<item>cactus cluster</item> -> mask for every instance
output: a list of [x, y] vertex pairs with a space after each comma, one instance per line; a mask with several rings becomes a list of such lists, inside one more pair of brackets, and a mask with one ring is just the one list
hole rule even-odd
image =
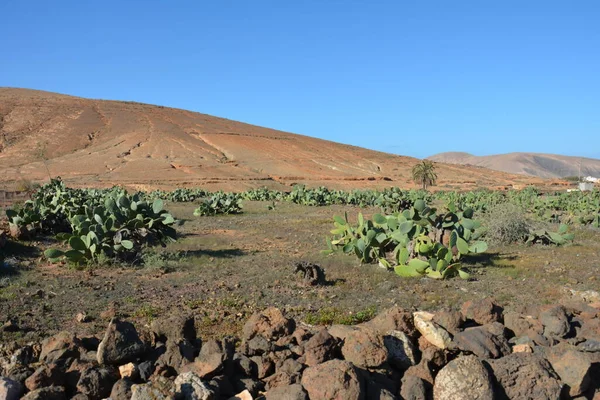
[[74, 189], [66, 187], [59, 177], [42, 187], [20, 208], [6, 210], [13, 238], [33, 238], [34, 234], [42, 233], [56, 235], [69, 249], [64, 251], [60, 249], [49, 249], [44, 253], [48, 259], [65, 259], [77, 263], [97, 260], [101, 254], [111, 257], [135, 256], [143, 246], [166, 243], [175, 240], [176, 236], [174, 225], [176, 221], [163, 207], [163, 201], [159, 199], [149, 202], [140, 194], [129, 195], [124, 189], [117, 187], [102, 190], [94, 189]]
[[[349, 191], [329, 189], [325, 187], [309, 188], [303, 185], [295, 185], [289, 193], [263, 188], [249, 190], [240, 194], [244, 200], [259, 201], [287, 201], [303, 205], [313, 206], [346, 205], [362, 207], [380, 207], [383, 213], [390, 214], [410, 208], [416, 200], [423, 200], [430, 205], [434, 202], [453, 203], [460, 209], [470, 208], [479, 213], [485, 213], [497, 205], [506, 203], [516, 205], [529, 215], [540, 221], [557, 223], [589, 225], [600, 228], [600, 192], [596, 190], [591, 192], [565, 192], [543, 193], [535, 187], [529, 187], [522, 190], [512, 190], [504, 192], [481, 189], [467, 192], [443, 191], [432, 193], [420, 190], [406, 190], [395, 187], [379, 190], [355, 190]], [[143, 195], [151, 199], [158, 198], [169, 201], [190, 202], [208, 198], [215, 194], [198, 188], [182, 188], [171, 191], [154, 191]]]
[[125, 193], [107, 195], [102, 206], [90, 207], [86, 205], [83, 213], [73, 216], [69, 221], [71, 225], [71, 233], [59, 233], [56, 237], [69, 245], [70, 250], [49, 249], [45, 251], [46, 258], [53, 259], [64, 257], [73, 262], [94, 261], [102, 254], [108, 257], [120, 257], [135, 256], [143, 246], [157, 244], [163, 245], [176, 240], [176, 233], [173, 227], [175, 220], [172, 215], [163, 209], [163, 200], [157, 199], [151, 203], [141, 199], [138, 194], [131, 196]]
[[218, 192], [201, 202], [198, 208], [195, 209], [194, 214], [196, 216], [207, 216], [221, 214], [237, 214], [241, 213], [243, 208], [242, 203], [242, 195], [238, 193], [230, 193]]
[[532, 230], [528, 236], [526, 240], [526, 244], [532, 244], [555, 245], [563, 245], [574, 240], [574, 235], [568, 232], [570, 228], [565, 224], [561, 224], [557, 232], [549, 231], [545, 229]]
[[476, 240], [481, 236], [480, 222], [473, 220], [473, 209], [457, 211], [453, 204], [449, 204], [446, 212], [438, 213], [436, 209], [428, 206], [423, 200], [416, 200], [413, 206], [405, 210], [388, 215], [375, 214], [372, 220], [365, 219], [362, 214], [358, 215], [357, 225], [350, 224], [346, 214], [344, 218], [335, 215], [334, 220], [333, 238], [328, 239], [328, 248], [325, 253], [337, 251], [356, 255], [362, 263], [378, 262], [383, 267], [394, 270], [400, 276], [409, 277], [426, 276], [437, 279], [441, 279], [459, 275], [466, 280], [470, 275], [461, 269], [460, 258], [470, 253], [480, 253], [487, 250], [487, 243]]

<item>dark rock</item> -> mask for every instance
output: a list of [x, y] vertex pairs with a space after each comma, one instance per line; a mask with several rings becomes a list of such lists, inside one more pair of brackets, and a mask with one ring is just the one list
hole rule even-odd
[[177, 372], [179, 372], [183, 366], [188, 364], [194, 361], [195, 349], [193, 345], [186, 339], [179, 339], [175, 340], [168, 340], [166, 344], [166, 349], [164, 353], [160, 355], [157, 361], [157, 364], [162, 364], [171, 367]]
[[[393, 393], [398, 393], [400, 388], [400, 381], [402, 373], [388, 366], [382, 366], [381, 368], [365, 370], [363, 369], [358, 369], [358, 373], [366, 384], [368, 393], [370, 391], [374, 393], [380, 392], [380, 389], [384, 389], [388, 392]], [[369, 398], [368, 394], [366, 398]]]
[[97, 358], [99, 364], [110, 364], [115, 365], [124, 364], [128, 362], [133, 361], [144, 352], [145, 348], [144, 344], [140, 339], [134, 325], [128, 322], [113, 318], [110, 323], [102, 340], [98, 347]]
[[301, 345], [305, 342], [310, 339], [310, 338], [315, 332], [307, 327], [300, 325], [302, 326], [297, 326], [292, 335], [296, 342], [296, 344]]
[[562, 306], [553, 306], [541, 312], [539, 318], [544, 327], [544, 335], [550, 338], [554, 338], [559, 339], [565, 337], [570, 331], [570, 326], [567, 314], [565, 308]]
[[459, 332], [460, 328], [464, 322], [464, 318], [460, 312], [456, 310], [446, 309], [434, 313], [433, 322], [437, 323], [440, 326], [453, 335]]
[[80, 355], [81, 342], [73, 335], [67, 332], [61, 332], [56, 335], [46, 339], [42, 342], [42, 346], [40, 354], [40, 361], [47, 363], [55, 362], [59, 360], [63, 360], [73, 358], [78, 358]]
[[111, 400], [129, 400], [132, 394], [131, 389], [133, 382], [128, 379], [119, 379], [113, 386], [109, 396]]
[[229, 379], [225, 376], [221, 375], [213, 378], [209, 381], [209, 385], [215, 393], [215, 397], [218, 398], [222, 397], [228, 399], [236, 394], [235, 388], [234, 388]]
[[295, 325], [294, 321], [285, 317], [280, 310], [274, 307], [270, 307], [261, 312], [253, 314], [246, 323], [243, 328], [243, 340], [249, 340], [257, 336], [261, 336], [270, 341], [276, 340], [281, 337], [289, 335], [294, 332]]
[[455, 335], [454, 342], [460, 350], [470, 352], [481, 358], [498, 358], [511, 353], [511, 349], [506, 339], [503, 335], [499, 336], [494, 335], [487, 330], [485, 326], [469, 328]]
[[209, 379], [217, 375], [219, 375], [224, 368], [224, 362], [226, 358], [226, 354], [223, 350], [221, 343], [215, 340], [211, 340], [203, 344], [199, 355], [194, 362], [183, 367], [181, 372], [186, 372], [191, 371], [195, 373], [203, 379]]
[[264, 395], [266, 400], [309, 400], [307, 394], [301, 384], [291, 384], [293, 385], [281, 386], [268, 391]]
[[346, 338], [342, 348], [342, 353], [345, 359], [360, 367], [378, 367], [388, 360], [388, 351], [381, 336], [369, 329], [363, 328], [350, 333]]
[[6, 332], [17, 332], [21, 329], [17, 322], [14, 320], [10, 319], [0, 326], [0, 330]]
[[138, 365], [139, 375], [141, 382], [145, 382], [149, 380], [153, 373], [155, 368], [153, 363], [150, 361], [144, 361]]
[[24, 396], [21, 400], [66, 400], [67, 398], [64, 388], [59, 386], [51, 386], [42, 388], [32, 391]]
[[18, 349], [12, 354], [11, 359], [11, 363], [14, 365], [21, 365], [26, 366], [37, 361], [39, 358], [39, 354], [36, 354], [36, 350], [31, 345], [27, 345]]
[[487, 399], [492, 400], [494, 396], [493, 384], [489, 372], [478, 358], [474, 356], [463, 356], [448, 363], [436, 376], [433, 390], [434, 398], [439, 399], [465, 400], [478, 399], [483, 400]]
[[237, 393], [242, 392], [246, 390], [251, 393], [252, 397], [257, 397], [259, 392], [264, 390], [264, 384], [257, 380], [251, 378], [247, 378], [235, 376], [230, 380], [233, 386]]
[[335, 358], [338, 348], [338, 343], [336, 339], [328, 333], [326, 329], [322, 329], [308, 340], [304, 345], [304, 350], [305, 364], [308, 366], [313, 366]]
[[92, 367], [94, 368], [89, 368], [82, 372], [76, 387], [77, 387], [78, 392], [83, 393], [93, 400], [102, 399], [108, 397], [111, 392], [111, 388], [118, 379], [116, 370], [110, 367]]
[[15, 381], [4, 377], [0, 377], [0, 399], [7, 400], [19, 400], [24, 389], [20, 382]]
[[25, 380], [25, 386], [30, 391], [34, 391], [40, 388], [51, 386], [63, 386], [65, 378], [64, 373], [56, 363], [51, 364], [44, 364], [37, 368], [33, 374]]
[[272, 342], [270, 342], [262, 336], [256, 336], [251, 339], [243, 343], [242, 348], [242, 352], [246, 355], [251, 357], [253, 356], [262, 355], [267, 353], [273, 351], [274, 347]]
[[351, 363], [347, 361], [337, 360], [331, 360], [321, 364], [307, 368], [302, 376], [302, 385], [308, 394], [310, 400], [327, 400], [331, 399], [360, 400], [365, 399], [366, 394], [364, 382], [360, 379], [355, 366]]
[[494, 322], [503, 322], [503, 309], [490, 298], [483, 298], [485, 299], [470, 300], [464, 303], [460, 310], [465, 320], [471, 320], [480, 325], [483, 325]]
[[318, 265], [306, 262], [303, 261], [295, 264], [294, 274], [301, 277], [303, 286], [307, 286], [322, 285], [326, 283], [325, 273], [323, 269]]
[[426, 348], [422, 353], [421, 360], [422, 363], [426, 363], [431, 369], [437, 371], [447, 364], [448, 360], [448, 353], [445, 351], [434, 346]]
[[65, 376], [65, 386], [72, 391], [75, 391], [77, 384], [79, 381], [83, 372], [90, 368], [96, 366], [92, 363], [75, 359], [66, 371]]
[[498, 336], [505, 338], [508, 336], [508, 331], [505, 326], [501, 323], [497, 322], [487, 324], [483, 325], [483, 329], [484, 328], [493, 335]]
[[305, 367], [298, 361], [291, 358], [286, 358], [279, 364], [276, 367], [277, 372], [283, 372], [291, 375], [296, 374], [300, 374]]
[[400, 398], [403, 400], [428, 400], [428, 395], [427, 397], [428, 391], [426, 385], [429, 385], [425, 381], [418, 377], [413, 375], [409, 375], [405, 374], [402, 379], [401, 382]]
[[286, 335], [288, 336], [283, 336], [277, 339], [274, 343], [276, 348], [279, 348], [284, 347], [288, 348], [294, 345], [295, 341], [295, 339], [293, 335]]
[[[371, 320], [361, 325], [374, 331], [380, 334], [385, 334], [392, 331], [401, 331], [414, 340], [417, 334], [411, 312], [397, 306], [393, 307], [385, 310], [380, 313]], [[330, 334], [334, 335], [330, 330]]]
[[9, 369], [6, 373], [5, 377], [17, 382], [24, 383], [25, 380], [34, 373], [35, 370], [33, 368], [25, 366], [18, 366], [18, 365]]
[[269, 391], [282, 386], [287, 386], [295, 384], [300, 382], [301, 378], [301, 373], [291, 373], [283, 371], [279, 371], [275, 373], [264, 379], [266, 385], [266, 389]]
[[172, 315], [166, 318], [160, 318], [152, 321], [150, 328], [153, 333], [164, 342], [170, 340], [174, 342], [178, 342], [184, 339], [193, 344], [196, 339], [195, 321], [193, 316], [177, 314], [176, 315]]
[[241, 354], [235, 354], [233, 360], [236, 372], [237, 372], [246, 376], [254, 379], [258, 379], [258, 367], [256, 363], [251, 359]]
[[263, 379], [271, 375], [275, 372], [275, 365], [273, 361], [267, 356], [255, 356], [250, 359], [257, 365], [257, 375], [258, 379]]
[[434, 380], [434, 375], [428, 363], [423, 359], [418, 365], [408, 368], [405, 372], [404, 376], [409, 375], [417, 377], [428, 383], [429, 385], [433, 386]]
[[98, 337], [94, 336], [87, 336], [79, 339], [82, 347], [86, 350], [88, 351], [92, 351], [96, 352], [101, 341]]
[[559, 399], [561, 395], [562, 386], [558, 377], [548, 362], [548, 361], [535, 354], [525, 353], [514, 353], [499, 359], [486, 361], [491, 367], [498, 384], [499, 398], [518, 399], [532, 399], [536, 400], [549, 399]]
[[370, 381], [367, 385], [366, 398], [370, 400], [396, 400], [399, 398], [387, 389], [377, 384], [371, 384]]

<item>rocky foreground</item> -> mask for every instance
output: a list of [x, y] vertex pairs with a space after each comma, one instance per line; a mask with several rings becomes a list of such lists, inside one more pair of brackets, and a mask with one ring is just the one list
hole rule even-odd
[[531, 308], [526, 312], [506, 312], [490, 298], [466, 302], [459, 310], [441, 310], [435, 313], [407, 311], [399, 307], [386, 310], [369, 322], [356, 326], [333, 325], [327, 328], [305, 325], [285, 317], [279, 309], [270, 308], [253, 315], [246, 323], [240, 338], [231, 337], [203, 342], [196, 335], [193, 316], [173, 316], [155, 321], [149, 326], [139, 326], [114, 318], [102, 337], [80, 337], [64, 332], [37, 343], [20, 346], [8, 343], [0, 345], [0, 399], [151, 399], [265, 399], [269, 400], [338, 399], [411, 399], [600, 399], [600, 295], [596, 292], [576, 292], [559, 304]]

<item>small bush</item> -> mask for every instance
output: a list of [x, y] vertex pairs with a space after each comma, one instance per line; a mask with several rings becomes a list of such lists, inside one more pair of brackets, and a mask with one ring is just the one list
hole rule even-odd
[[178, 252], [173, 253], [165, 252], [157, 252], [152, 250], [148, 250], [143, 253], [141, 259], [143, 264], [145, 268], [153, 270], [157, 270], [166, 273], [173, 272], [176, 268], [181, 262], [185, 262], [186, 258], [185, 254]]
[[495, 244], [508, 244], [518, 242], [522, 242], [526, 239], [532, 228], [531, 222], [526, 217], [522, 209], [516, 205], [505, 203], [496, 206], [487, 212], [484, 218], [484, 224], [487, 228], [485, 235], [488, 242]]

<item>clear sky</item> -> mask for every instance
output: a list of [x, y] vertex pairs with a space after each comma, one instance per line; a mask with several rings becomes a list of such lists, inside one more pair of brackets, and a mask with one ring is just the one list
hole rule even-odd
[[93, 98], [131, 100], [182, 108], [287, 131], [404, 155], [423, 157], [444, 151], [465, 151], [480, 155], [518, 151], [547, 152], [600, 158], [600, 0], [411, 1], [407, 0], [371, 1], [306, 0], [120, 1], [4, 0], [0, 2], [0, 86], [33, 88]]

